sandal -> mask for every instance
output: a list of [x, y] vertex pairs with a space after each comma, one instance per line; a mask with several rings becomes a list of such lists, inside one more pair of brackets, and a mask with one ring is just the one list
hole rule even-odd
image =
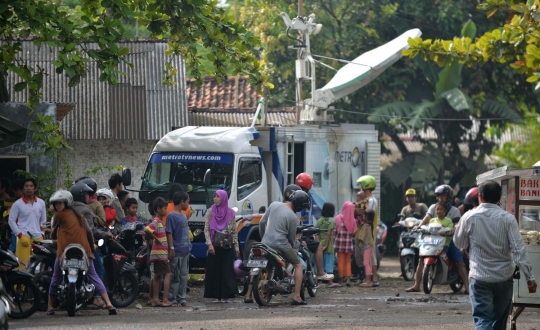
[[189, 307], [189, 304], [187, 302], [183, 302], [179, 305], [182, 307]]
[[291, 305], [307, 305], [307, 303], [303, 300], [299, 301], [301, 302], [294, 300], [292, 300]]
[[253, 299], [249, 298], [251, 299], [244, 299], [244, 303], [253, 303]]
[[111, 307], [107, 310], [109, 310], [109, 315], [117, 315], [117, 311], [115, 307]]
[[411, 287], [412, 288], [409, 288], [405, 289], [405, 292], [420, 292], [420, 290], [416, 289], [415, 289]]
[[362, 283], [358, 286], [363, 287], [373, 287], [373, 284]]
[[162, 303], [161, 306], [162, 307], [170, 307], [174, 305], [174, 303], [170, 303], [166, 304]]
[[55, 315], [55, 309], [49, 309], [51, 310], [47, 310], [46, 315]]

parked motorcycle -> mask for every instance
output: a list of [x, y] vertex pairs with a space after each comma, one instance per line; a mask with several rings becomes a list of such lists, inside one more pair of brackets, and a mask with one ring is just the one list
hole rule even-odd
[[147, 246], [144, 246], [139, 249], [135, 258], [135, 267], [138, 281], [139, 285], [139, 292], [149, 292], [150, 285], [152, 285], [152, 280], [151, 276], [149, 258], [151, 246], [148, 243]]
[[[311, 252], [305, 246], [301, 245], [300, 250], [301, 258], [305, 261], [306, 265], [306, 269], [304, 273], [304, 288], [307, 289], [308, 293], [311, 297], [315, 297], [317, 291], [318, 285], [316, 275], [316, 269], [315, 260]], [[304, 241], [306, 237], [311, 237], [320, 233], [320, 229], [311, 225], [304, 225], [297, 228], [297, 233], [301, 233]]]
[[463, 283], [458, 271], [457, 265], [453, 261], [452, 262], [444, 251], [446, 236], [451, 236], [452, 232], [450, 228], [444, 227], [439, 224], [431, 223], [432, 224], [422, 226], [419, 230], [423, 235], [420, 239], [420, 248], [419, 255], [423, 260], [424, 267], [423, 276], [423, 289], [426, 294], [430, 294], [434, 285], [442, 285], [449, 284], [451, 288], [454, 292], [459, 292], [463, 287]]
[[91, 299], [93, 299], [95, 289], [94, 285], [88, 282], [85, 275], [89, 268], [89, 264], [91, 261], [88, 257], [84, 248], [79, 244], [69, 244], [65, 249], [60, 262], [60, 269], [62, 270], [63, 278], [62, 282], [58, 287], [57, 297], [61, 305], [64, 304], [69, 316], [73, 317], [77, 311]]
[[377, 250], [376, 248], [377, 269], [379, 269], [382, 258], [383, 257], [386, 250], [386, 246], [384, 244], [385, 241], [387, 236], [387, 226], [381, 221], [380, 221], [377, 227], [376, 242]]
[[0, 279], [3, 283], [5, 291], [10, 298], [12, 304], [10, 310], [9, 316], [15, 319], [27, 318], [33, 314], [37, 309], [40, 302], [40, 293], [38, 287], [33, 281], [33, 275], [25, 271], [17, 269], [20, 265], [17, 257], [9, 250], [7, 246], [3, 245], [0, 251], [0, 275]]
[[0, 330], [8, 330], [9, 327], [8, 322], [8, 315], [10, 314], [11, 308], [11, 297], [8, 296], [6, 292], [5, 288], [1, 280], [0, 281]]
[[47, 311], [48, 303], [49, 288], [54, 268], [54, 263], [56, 259], [56, 252], [57, 254], [56, 245], [50, 240], [38, 241], [34, 240], [31, 246], [34, 254], [30, 258], [29, 262], [26, 267], [26, 270], [34, 276], [34, 283], [37, 285], [40, 292], [41, 298], [38, 310], [43, 311]]
[[125, 248], [126, 252], [125, 254], [128, 258], [129, 263], [133, 263], [135, 259], [137, 252], [143, 245], [144, 240], [141, 231], [144, 231], [145, 225], [141, 222], [135, 222], [131, 223], [127, 223], [121, 228], [119, 236], [119, 240], [121, 245]]
[[135, 267], [128, 262], [127, 251], [120, 243], [112, 239], [108, 239], [104, 243], [102, 239], [98, 244], [100, 252], [102, 255], [103, 264], [105, 269], [104, 284], [106, 288], [113, 306], [120, 308], [126, 307], [132, 304], [135, 300], [139, 292], [139, 283], [137, 279], [137, 271]]
[[419, 214], [415, 214], [415, 217], [406, 217], [402, 214], [397, 215], [401, 220], [392, 227], [395, 228], [400, 228], [399, 250], [401, 270], [403, 278], [407, 281], [412, 281], [419, 261], [419, 248], [420, 244], [419, 242], [420, 232], [412, 230], [414, 227], [419, 225], [422, 221]]

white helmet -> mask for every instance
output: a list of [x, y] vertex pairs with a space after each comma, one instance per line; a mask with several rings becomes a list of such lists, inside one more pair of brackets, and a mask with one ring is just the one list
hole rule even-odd
[[109, 206], [111, 206], [114, 200], [114, 196], [113, 192], [110, 189], [104, 188], [97, 190], [96, 195], [98, 197], [109, 197]]
[[72, 205], [74, 200], [72, 195], [69, 191], [65, 190], [59, 190], [54, 193], [51, 196], [49, 200], [50, 203], [61, 202], [65, 202], [68, 207]]

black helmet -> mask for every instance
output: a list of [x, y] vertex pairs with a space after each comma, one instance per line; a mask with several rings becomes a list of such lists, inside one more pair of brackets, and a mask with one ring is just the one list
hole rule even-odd
[[300, 190], [301, 191], [294, 191], [290, 196], [290, 202], [292, 202], [292, 207], [294, 212], [299, 212], [303, 210], [303, 209], [310, 210], [311, 208], [311, 200], [307, 193], [304, 192]]
[[93, 192], [92, 188], [87, 185], [86, 183], [82, 182], [78, 182], [73, 185], [70, 189], [74, 201], [85, 203], [85, 193], [92, 194]]
[[76, 180], [75, 183], [79, 183], [80, 182], [84, 183], [89, 186], [92, 190], [92, 195], [96, 194], [98, 187], [97, 182], [92, 178], [85, 176], [86, 177], [82, 177]]
[[435, 190], [435, 194], [438, 195], [446, 194], [447, 196], [447, 201], [450, 202], [452, 201], [453, 193], [453, 189], [448, 185], [439, 185]]
[[290, 184], [292, 185], [288, 185], [284, 190], [284, 201], [287, 202], [292, 200], [290, 200], [291, 194], [295, 191], [299, 191], [303, 189], [299, 186], [295, 184]]

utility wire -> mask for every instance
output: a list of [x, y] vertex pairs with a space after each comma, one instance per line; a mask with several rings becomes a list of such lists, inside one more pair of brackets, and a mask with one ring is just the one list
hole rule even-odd
[[[393, 119], [416, 119], [436, 121], [476, 121], [474, 120], [481, 121], [499, 121], [508, 120], [508, 118], [497, 117], [491, 118], [471, 118], [467, 119], [451, 118], [440, 118], [426, 117], [406, 116], [388, 115], [384, 115], [369, 113], [353, 111], [341, 109], [331, 109], [334, 111], [338, 111], [346, 113], [356, 114], [361, 115], [381, 117]], [[538, 118], [540, 115], [525, 115], [524, 118]], [[284, 101], [290, 102], [296, 104], [296, 102], [288, 99], [284, 99]], [[299, 104], [304, 106], [304, 103]]]

